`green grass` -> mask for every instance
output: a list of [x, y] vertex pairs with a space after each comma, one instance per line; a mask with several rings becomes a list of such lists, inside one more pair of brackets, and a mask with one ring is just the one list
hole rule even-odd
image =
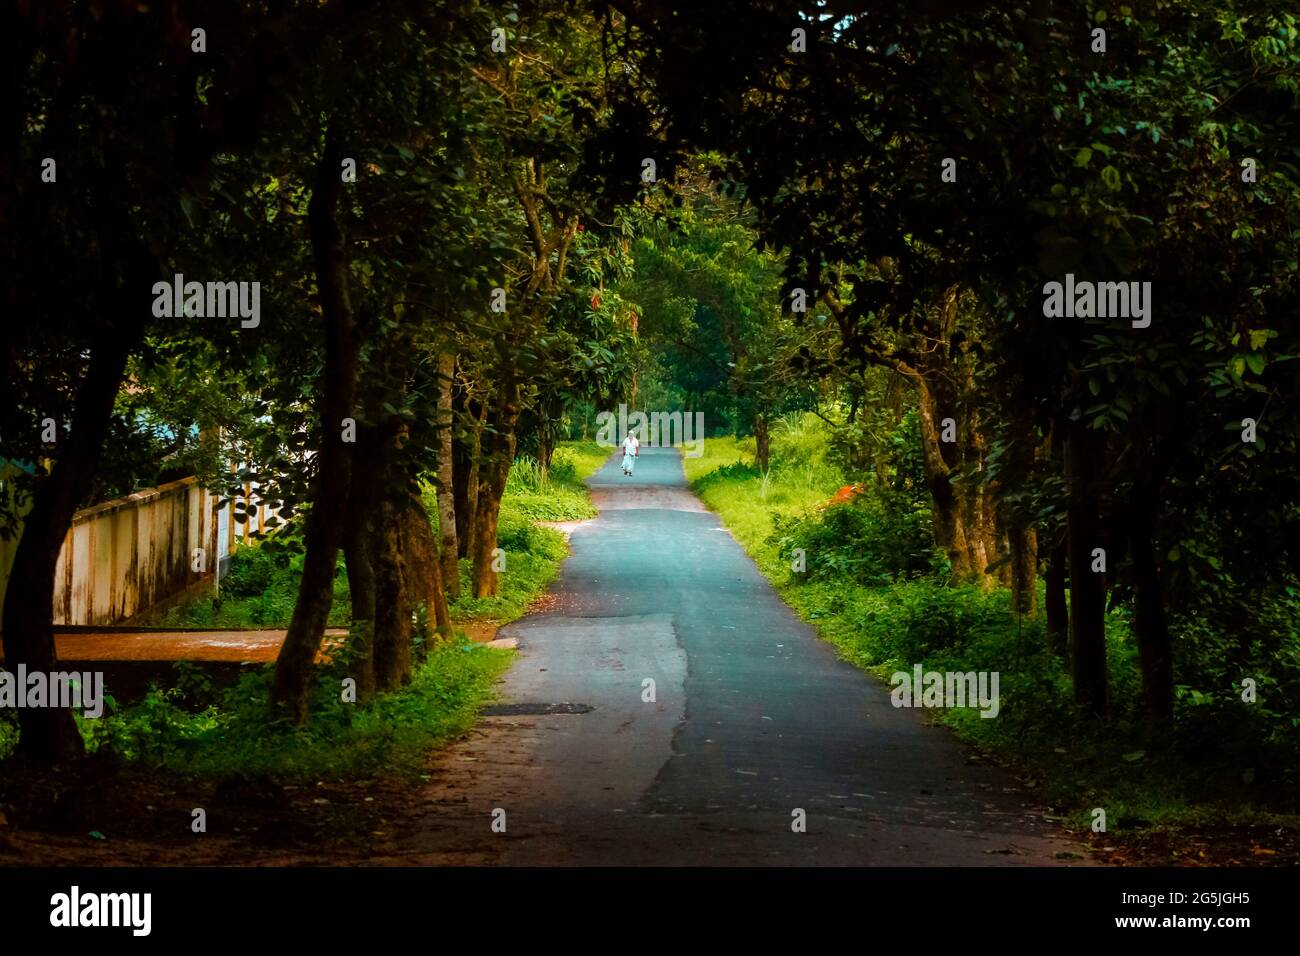
[[503, 518], [510, 514], [538, 521], [566, 521], [590, 518], [597, 514], [581, 481], [599, 467], [600, 461], [592, 465], [593, 454], [587, 445], [598, 448], [592, 441], [579, 446], [562, 444], [554, 451], [550, 473], [543, 476], [539, 463], [528, 456], [518, 459], [511, 469], [502, 503]]
[[601, 446], [595, 440], [563, 441], [555, 453], [557, 460], [561, 455], [573, 465], [575, 478], [580, 481], [590, 477], [608, 460], [613, 449]]
[[687, 481], [692, 482], [724, 466], [739, 463], [754, 464], [755, 443], [753, 438], [738, 438], [731, 435], [704, 439], [702, 446], [702, 455], [692, 458], [682, 453], [682, 463]]
[[706, 439], [701, 458], [682, 458], [686, 478], [702, 501], [720, 516], [730, 531], [769, 577], [779, 573], [787, 564], [774, 547], [764, 544], [774, 529], [774, 520], [807, 514], [834, 494], [843, 482], [841, 476], [819, 459], [794, 454], [774, 457], [767, 475], [760, 474], [755, 464], [755, 439], [726, 436]]
[[[300, 569], [289, 566], [274, 568], [266, 577], [264, 586], [252, 593], [245, 593], [229, 579], [224, 580], [221, 600], [217, 601], [209, 594], [195, 598], [156, 614], [142, 616], [139, 622], [148, 626], [211, 629], [282, 629], [288, 627], [298, 592]], [[327, 624], [333, 627], [347, 626], [352, 615], [344, 561], [340, 554], [333, 590], [333, 601]], [[231, 574], [237, 575], [252, 567], [269, 564], [258, 547], [244, 547], [232, 557]]]
[[511, 661], [515, 652], [457, 641], [437, 645], [417, 667], [411, 684], [363, 706], [342, 701], [340, 674], [322, 670], [314, 697], [311, 718], [304, 727], [267, 725], [270, 667], [261, 669], [221, 695], [219, 702], [197, 710], [191, 707], [182, 688], [154, 689], [142, 700], [93, 721], [78, 719], [90, 751], [108, 746], [138, 767], [201, 778], [264, 774], [286, 780], [342, 779], [378, 772], [411, 775], [421, 771], [426, 753], [472, 726], [480, 707], [492, 698], [494, 685]]

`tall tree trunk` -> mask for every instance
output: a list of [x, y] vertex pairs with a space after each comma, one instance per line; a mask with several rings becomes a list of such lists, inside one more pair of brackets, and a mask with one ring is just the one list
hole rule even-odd
[[487, 405], [479, 402], [472, 397], [466, 397], [465, 409], [468, 425], [464, 438], [456, 442], [453, 451], [453, 489], [455, 500], [455, 516], [459, 557], [470, 557], [472, 553], [472, 542], [476, 525], [482, 445], [482, 436], [488, 410]]
[[1009, 563], [1013, 613], [1031, 617], [1037, 612], [1037, 573], [1038, 557], [1037, 536], [1033, 529], [1020, 526], [1008, 528], [1007, 534], [1010, 552]]
[[497, 532], [501, 500], [513, 461], [515, 448], [515, 429], [520, 413], [520, 385], [510, 374], [501, 386], [490, 440], [484, 441], [485, 448], [480, 473], [479, 489], [473, 541], [473, 595], [477, 598], [495, 596], [498, 588], [498, 573], [494, 568], [494, 551], [497, 547]]
[[769, 471], [770, 455], [770, 449], [769, 426], [766, 417], [760, 413], [755, 417], [754, 429], [756, 441], [756, 455], [757, 465], [761, 473], [765, 474]]
[[538, 435], [539, 444], [538, 453], [538, 464], [543, 482], [549, 477], [555, 445], [555, 435], [552, 420], [548, 418], [541, 422]]
[[[89, 366], [78, 390], [72, 429], [59, 440], [62, 445], [50, 475], [38, 484], [31, 509], [25, 517], [6, 591], [3, 615], [5, 667], [13, 672], [21, 663], [30, 671], [52, 672], [58, 669], [52, 621], [57, 562], [75, 512], [92, 487], [129, 353], [138, 338], [139, 323], [127, 323], [92, 348]], [[80, 757], [85, 750], [71, 711], [57, 707], [19, 708], [19, 753], [34, 760], [49, 762]]]
[[998, 478], [988, 500], [991, 506], [1001, 505], [994, 513], [1009, 553], [1006, 583], [1012, 589], [1012, 612], [1032, 616], [1037, 612], [1037, 583], [1039, 560], [1039, 539], [1033, 523], [1032, 512], [1014, 498], [1008, 501], [1005, 496], [1006, 489], [1020, 487], [1033, 475], [1040, 455], [1050, 454], [1050, 442], [1036, 439], [1032, 419], [1017, 406], [1003, 413], [1006, 424], [1003, 441], [1007, 447]]
[[[377, 488], [373, 470], [362, 469], [352, 476], [348, 510], [344, 523], [343, 551], [345, 555], [351, 606], [350, 652], [354, 655], [355, 665], [353, 676], [357, 683], [358, 701], [369, 700], [375, 693], [373, 646], [376, 609], [376, 586], [371, 549], [372, 530], [371, 525], [372, 507], [382, 489]], [[366, 449], [372, 437], [368, 429], [357, 434], [362, 461], [370, 457]]]
[[327, 138], [308, 208], [308, 221], [325, 332], [325, 363], [321, 373], [322, 409], [322, 443], [311, 509], [306, 520], [304, 569], [292, 618], [278, 657], [272, 688], [272, 701], [300, 723], [306, 720], [315, 658], [321, 644], [332, 601], [337, 558], [342, 541], [342, 524], [338, 519], [348, 504], [352, 462], [351, 445], [343, 440], [343, 420], [353, 416], [360, 343], [349, 293], [346, 241], [337, 215], [342, 186], [340, 173], [342, 152], [331, 130]]
[[372, 538], [377, 595], [374, 659], [376, 684], [379, 691], [391, 691], [409, 682], [412, 664], [411, 643], [411, 609], [405, 578], [405, 569], [401, 544], [400, 505], [388, 495], [381, 495], [378, 503], [374, 534]]
[[[967, 544], [969, 548], [972, 580], [988, 591], [998, 584], [1013, 587], [1013, 555], [1009, 555], [1010, 543], [998, 519], [996, 498], [986, 475], [986, 443], [982, 418], [969, 401], [959, 402], [957, 442], [959, 469], [963, 477], [955, 482], [961, 502]], [[991, 572], [990, 566], [997, 564]]]
[[1066, 577], [1067, 555], [1065, 544], [1058, 544], [1051, 550], [1046, 567], [1045, 578], [1045, 610], [1047, 643], [1053, 653], [1064, 660], [1068, 658], [1069, 630], [1069, 616], [1066, 595]]
[[404, 473], [401, 451], [408, 439], [408, 429], [401, 423], [390, 419], [385, 439], [372, 460], [381, 490], [377, 496], [379, 515], [370, 545], [374, 560], [377, 599], [374, 650], [376, 684], [381, 691], [393, 690], [410, 682], [413, 668], [413, 614], [423, 607], [431, 630], [446, 633], [449, 623], [436, 537], [412, 476]]
[[1104, 716], [1107, 710], [1107, 668], [1105, 638], [1105, 583], [1102, 575], [1092, 570], [1093, 550], [1101, 540], [1100, 518], [1095, 485], [1097, 458], [1101, 450], [1097, 437], [1080, 424], [1072, 422], [1066, 444], [1067, 476], [1069, 493], [1068, 520], [1071, 655], [1075, 703], [1086, 713], [1093, 716]]
[[446, 594], [454, 601], [459, 595], [460, 588], [458, 556], [459, 550], [456, 517], [453, 466], [453, 383], [455, 374], [456, 356], [450, 353], [442, 353], [438, 361], [439, 388], [437, 405], [439, 416], [439, 449], [437, 474], [438, 482], [437, 496], [440, 538], [441, 575]]
[[431, 630], [447, 633], [450, 627], [448, 608], [441, 572], [439, 554], [431, 520], [419, 496], [412, 492], [405, 500], [400, 513], [401, 544], [408, 602], [412, 608], [423, 606], [426, 610]]
[[935, 541], [948, 555], [954, 582], [970, 581], [975, 573], [968, 548], [960, 501], [950, 477], [954, 462], [950, 463], [948, 456], [955, 458], [955, 444], [941, 442], [942, 412], [934, 392], [925, 376], [909, 368], [904, 371], [916, 389], [926, 478], [932, 500]]

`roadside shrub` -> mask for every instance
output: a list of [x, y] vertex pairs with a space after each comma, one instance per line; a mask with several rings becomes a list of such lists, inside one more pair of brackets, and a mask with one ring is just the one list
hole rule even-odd
[[791, 519], [774, 516], [774, 531], [768, 542], [777, 546], [783, 555], [790, 555], [796, 547], [804, 550], [807, 565], [805, 580], [843, 579], [861, 584], [880, 585], [933, 573], [940, 569], [940, 559], [934, 550], [929, 510], [885, 489], [872, 488], [847, 503], [828, 507], [820, 512]]
[[932, 579], [922, 579], [895, 586], [888, 591], [888, 600], [874, 604], [860, 621], [864, 639], [878, 649], [883, 659], [918, 663], [940, 652], [966, 650], [980, 638], [1005, 634], [1014, 627], [1005, 591], [989, 595], [974, 587], [951, 587]]
[[498, 546], [509, 554], [524, 553], [547, 557], [553, 560], [562, 559], [568, 552], [563, 536], [552, 529], [540, 527], [523, 516], [502, 511], [498, 527]]
[[508, 474], [506, 488], [507, 493], [531, 492], [535, 493], [544, 491], [550, 479], [543, 474], [540, 463], [534, 458], [526, 454], [517, 458], [513, 463]]
[[567, 449], [560, 448], [553, 453], [549, 477], [551, 481], [560, 484], [575, 484], [579, 482], [576, 463], [572, 455]]
[[[565, 449], [557, 449], [548, 475], [543, 476], [539, 463], [531, 457], [523, 456], [516, 460], [510, 471], [502, 506], [502, 516], [511, 513], [537, 521], [557, 521], [578, 520], [593, 517], [596, 513], [579, 478], [574, 457]], [[501, 543], [508, 551], [511, 546]]]
[[245, 547], [234, 553], [221, 582], [223, 592], [233, 597], [246, 597], [259, 595], [271, 588], [277, 577], [287, 569], [286, 555], [256, 547]]
[[762, 480], [762, 474], [756, 465], [751, 461], [738, 460], [732, 464], [719, 466], [697, 480], [694, 486], [697, 491], [702, 491], [712, 485], [733, 481]]

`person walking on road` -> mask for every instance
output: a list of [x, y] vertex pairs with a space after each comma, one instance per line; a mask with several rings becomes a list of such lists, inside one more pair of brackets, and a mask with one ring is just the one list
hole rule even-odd
[[629, 432], [623, 441], [622, 445], [624, 453], [622, 461], [622, 468], [624, 476], [631, 476], [633, 473], [635, 459], [639, 454], [639, 441], [635, 435]]

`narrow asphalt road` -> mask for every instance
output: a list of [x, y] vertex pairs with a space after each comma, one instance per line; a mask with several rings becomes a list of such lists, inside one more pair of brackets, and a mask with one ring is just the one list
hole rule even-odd
[[521, 656], [504, 680], [502, 702], [469, 736], [440, 755], [424, 803], [387, 843], [376, 848], [371, 862], [650, 865], [748, 864], [967, 865], [1080, 865], [1087, 854], [1060, 835], [1006, 773], [974, 760], [946, 730], [927, 724], [922, 711], [891, 707], [888, 689], [846, 662], [788, 609], [718, 519], [688, 491], [676, 450], [645, 448], [633, 478], [625, 478], [612, 458], [589, 482], [601, 516], [576, 528], [550, 610], [524, 619], [501, 632], [517, 639]]

